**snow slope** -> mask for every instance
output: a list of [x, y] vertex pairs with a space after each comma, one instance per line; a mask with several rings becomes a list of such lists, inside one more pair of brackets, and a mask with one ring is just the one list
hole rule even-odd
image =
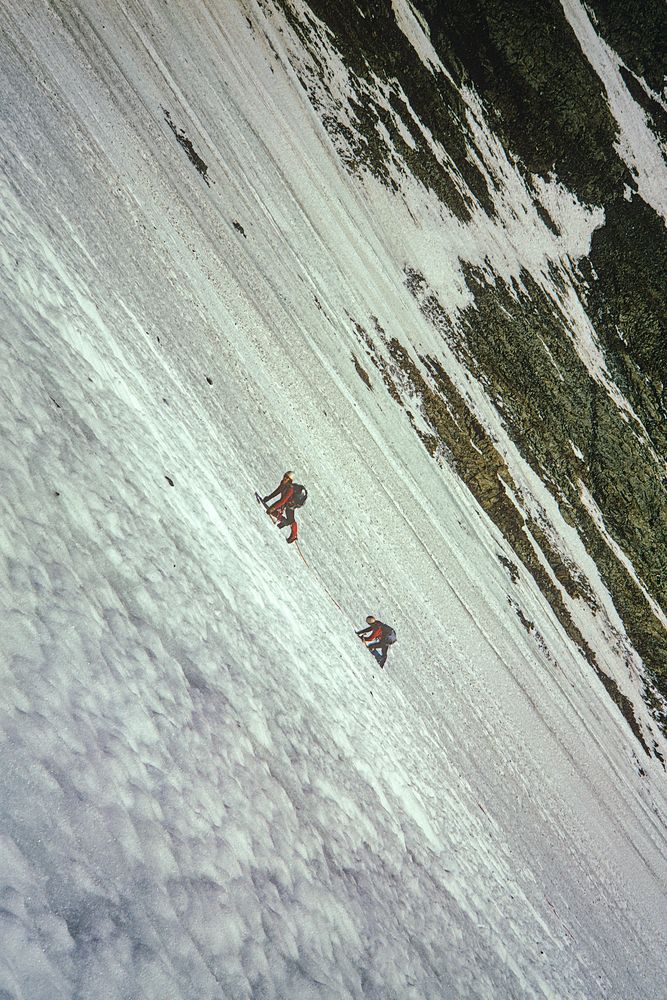
[[[3, 708], [0, 997], [38, 1000], [61, 998], [382, 998], [659, 998], [665, 995], [667, 841], [665, 775], [656, 759], [637, 761], [638, 742], [525, 573], [513, 586], [496, 556], [513, 554], [447, 464], [434, 464], [377, 378], [371, 392], [354, 371], [352, 318], [408, 329], [416, 344], [434, 338], [402, 281], [401, 238], [419, 243], [419, 226], [379, 186], [348, 176], [278, 46], [289, 30], [272, 9], [253, 4], [90, 3], [59, 12], [39, 1], [2, 7], [0, 41], [3, 135], [1, 278], [2, 503], [0, 580]], [[272, 489], [286, 467], [309, 486], [310, 498], [300, 517], [302, 556], [271, 526], [252, 495]], [[353, 634], [369, 611], [394, 624], [400, 639], [381, 673]], [[208, 164], [208, 185], [188, 160], [164, 117], [165, 108]], [[524, 630], [507, 601], [510, 595], [539, 626], [541, 644]]]

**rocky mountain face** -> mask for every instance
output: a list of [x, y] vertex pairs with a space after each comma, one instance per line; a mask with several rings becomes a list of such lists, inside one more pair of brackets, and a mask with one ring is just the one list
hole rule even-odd
[[[658, 3], [390, 0], [122, 0], [21, 0], [0, 5], [3, 147], [0, 259], [2, 490], [0, 561], [3, 764], [0, 791], [0, 998], [398, 1000], [657, 997], [666, 978], [667, 674], [664, 340], [665, 133]], [[289, 467], [310, 492], [290, 546], [258, 502]], [[380, 616], [399, 636], [382, 670], [357, 638], [366, 615]]]
[[[415, 214], [426, 252], [416, 261], [407, 242], [403, 253], [405, 294], [413, 298], [436, 336], [426, 348], [410, 329], [387, 331], [376, 317], [349, 317], [360, 339], [355, 369], [371, 390], [370, 369], [377, 368], [397, 405], [405, 408], [432, 460], [450, 463], [514, 548], [517, 563], [507, 567], [509, 574], [531, 573], [569, 634], [622, 710], [646, 753], [658, 752], [648, 726], [639, 725], [633, 700], [590, 648], [590, 621], [605, 634], [659, 726], [666, 731], [667, 661], [667, 564], [666, 283], [664, 142], [667, 126], [663, 96], [664, 51], [658, 44], [662, 14], [659, 4], [593, 0], [584, 8], [575, 0], [536, 5], [526, 0], [442, 4], [431, 0], [332, 4], [317, 0], [284, 0], [262, 6], [266, 18], [280, 22], [290, 61], [349, 173], [374, 178], [400, 197], [415, 181], [440, 213], [431, 229]], [[475, 232], [475, 250], [458, 250], [458, 285], [438, 276], [437, 250], [427, 255], [434, 228], [455, 246], [462, 230]], [[514, 449], [544, 487], [553, 507], [521, 478], [508, 455]], [[623, 625], [609, 620], [595, 593], [602, 580]], [[453, 371], [471, 375], [477, 391], [465, 392]], [[538, 230], [543, 253], [525, 252]], [[496, 435], [489, 412], [500, 422], [505, 435]], [[537, 624], [522, 616], [525, 628], [539, 633]], [[479, 253], [486, 237], [490, 252]]]

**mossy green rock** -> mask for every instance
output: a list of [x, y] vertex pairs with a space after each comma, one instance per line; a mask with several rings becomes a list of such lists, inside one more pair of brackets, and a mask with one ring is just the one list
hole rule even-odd
[[[604, 224], [594, 232], [588, 257], [562, 270], [552, 264], [552, 297], [526, 270], [517, 275], [512, 287], [461, 262], [473, 304], [455, 319], [410, 260], [405, 267], [406, 290], [484, 388], [520, 453], [558, 501], [563, 518], [576, 530], [602, 576], [632, 642], [650, 671], [645, 696], [655, 718], [664, 726], [659, 692], [667, 698], [667, 635], [654, 606], [667, 607], [667, 425], [665, 378], [667, 371], [667, 252], [664, 221], [641, 199], [636, 182], [617, 151], [618, 131], [602, 82], [581, 48], [558, 0], [471, 0], [463, 5], [414, 0], [446, 72], [435, 72], [422, 62], [398, 24], [390, 0], [343, 4], [309, 0], [311, 10], [328, 29], [350, 73], [355, 128], [344, 123], [319, 57], [316, 20], [301, 21], [289, 0], [280, 0], [287, 17], [321, 69], [318, 94], [303, 81], [330, 134], [341, 141], [348, 170], [367, 170], [393, 190], [409, 171], [464, 224], [475, 210], [494, 216], [488, 177], [475, 158], [462, 87], [473, 87], [483, 104], [488, 121], [532, 191], [535, 175], [554, 176], [582, 202], [604, 209]], [[388, 392], [405, 410], [425, 448], [437, 460], [443, 448], [481, 506], [489, 513], [552, 605], [561, 623], [596, 671], [648, 752], [629, 701], [603, 672], [574, 623], [565, 601], [586, 601], [594, 613], [598, 610], [591, 586], [576, 567], [552, 542], [544, 525], [520, 511], [520, 494], [498, 449], [454, 386], [441, 357], [415, 358], [406, 337], [389, 337], [376, 321], [370, 334], [358, 321], [354, 328], [368, 360], [378, 368]], [[657, 134], [667, 121], [658, 101], [644, 90], [637, 76], [659, 91], [665, 60], [653, 42], [665, 11], [651, 0], [642, 5], [594, 0], [587, 7], [601, 34], [626, 62], [623, 78]], [[566, 287], [577, 293], [594, 327], [610, 378], [593, 376], [578, 353], [567, 318], [554, 301]], [[413, 112], [452, 159], [445, 168], [413, 121]], [[410, 411], [416, 397], [428, 426], [426, 432]], [[354, 354], [353, 367], [370, 389], [368, 371]], [[555, 231], [556, 224], [535, 200], [540, 217]]]

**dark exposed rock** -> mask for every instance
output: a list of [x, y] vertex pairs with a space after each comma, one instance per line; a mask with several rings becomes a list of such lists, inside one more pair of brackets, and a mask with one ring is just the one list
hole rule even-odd
[[354, 353], [352, 353], [352, 359], [357, 373], [369, 390], [370, 389], [372, 392], [372, 384], [369, 375], [361, 365]]
[[[493, 207], [485, 177], [468, 154], [474, 140], [466, 122], [466, 108], [458, 90], [442, 72], [437, 77], [416, 58], [412, 45], [398, 26], [391, 4], [372, 0], [363, 4], [332, 4], [325, 0], [309, 0], [310, 9], [331, 31], [356, 88], [357, 98], [351, 98], [351, 108], [356, 119], [354, 130], [333, 110], [337, 100], [332, 93], [325, 108], [303, 69], [300, 80], [332, 138], [342, 140], [339, 149], [350, 169], [368, 169], [389, 187], [395, 187], [392, 173], [406, 168], [426, 186], [434, 190], [440, 199], [460, 220], [468, 220], [476, 201], [493, 215]], [[318, 69], [319, 85], [327, 92], [329, 81], [318, 57], [318, 38], [312, 23], [297, 17], [289, 0], [281, 0], [281, 5], [290, 23]], [[405, 102], [405, 97], [437, 141], [445, 147], [454, 164], [453, 171], [444, 170], [421, 131], [415, 128]], [[377, 97], [376, 80], [386, 83], [391, 111]], [[470, 201], [463, 192], [459, 177], [472, 192]], [[412, 134], [412, 145], [404, 137], [405, 128]], [[397, 129], [396, 115], [403, 121], [404, 130]], [[391, 146], [383, 138], [382, 129], [388, 134]], [[392, 148], [400, 158], [400, 162], [395, 159]]]
[[515, 151], [527, 172], [545, 176], [552, 171], [585, 202], [598, 204], [612, 197], [620, 197], [623, 179], [630, 178], [613, 145], [617, 130], [600, 80], [583, 53], [558, 0], [546, 0], [538, 5], [530, 0], [473, 0], [465, 4], [444, 4], [436, 0], [419, 0], [418, 5], [430, 25], [432, 42], [458, 82], [473, 84], [484, 100], [496, 131], [503, 137], [506, 148]]
[[[550, 603], [563, 628], [590, 664], [621, 711], [645, 750], [649, 752], [630, 701], [600, 667], [594, 654], [575, 623], [563, 599], [561, 591], [545, 568], [538, 552], [548, 561], [556, 578], [570, 597], [587, 601], [594, 612], [597, 605], [589, 586], [574, 566], [568, 564], [551, 544], [542, 526], [519, 510], [520, 492], [503, 458], [438, 361], [433, 358], [421, 358], [430, 373], [430, 380], [425, 378], [405, 347], [395, 338], [387, 343], [391, 356], [409, 394], [421, 402], [422, 416], [433, 428], [433, 445], [429, 450], [432, 455], [439, 444], [446, 446], [454, 467], [482, 507], [488, 512]], [[633, 579], [597, 530], [588, 511], [570, 482], [570, 508], [572, 517], [614, 597], [629, 614], [637, 615], [641, 625], [635, 628], [625, 619], [628, 634], [654, 672], [659, 685], [663, 683], [659, 659], [660, 651], [642, 641], [642, 629], [647, 629], [652, 641], [657, 641], [660, 627], [643, 594], [635, 584], [635, 592], [628, 594]], [[543, 454], [537, 455], [534, 444], [525, 457], [540, 468], [540, 461], [546, 463], [542, 471], [545, 478], [550, 467]], [[567, 459], [559, 473], [567, 483]], [[535, 624], [522, 619], [529, 632]], [[526, 441], [539, 440], [526, 433]]]
[[[556, 499], [565, 522], [576, 530], [609, 591], [629, 637], [651, 674], [644, 695], [657, 724], [667, 728], [667, 637], [652, 602], [667, 606], [667, 550], [655, 540], [667, 539], [667, 338], [663, 323], [667, 312], [667, 248], [663, 221], [641, 199], [634, 179], [616, 149], [618, 132], [602, 82], [586, 57], [557, 0], [472, 0], [464, 5], [418, 0], [413, 5], [429, 24], [431, 41], [451, 77], [422, 63], [398, 25], [391, 3], [377, 0], [345, 5], [309, 0], [311, 15], [287, 0], [277, 0], [308, 53], [307, 61], [295, 53], [296, 72], [349, 171], [369, 171], [394, 191], [408, 172], [428, 188], [464, 223], [478, 210], [494, 215], [489, 182], [477, 159], [461, 87], [473, 87], [483, 102], [488, 121], [533, 192], [536, 178], [553, 175], [583, 202], [603, 206], [605, 222], [593, 235], [589, 259], [581, 261], [575, 275], [578, 294], [593, 324], [610, 375], [609, 384], [592, 375], [578, 351], [565, 315], [530, 274], [523, 272], [509, 285], [462, 261], [462, 268], [474, 303], [454, 320], [417, 268], [405, 266], [406, 288], [443, 340], [484, 389], [524, 459]], [[444, 454], [549, 600], [561, 624], [594, 669], [648, 754], [648, 747], [629, 700], [603, 672], [576, 625], [566, 602], [585, 601], [595, 615], [600, 611], [590, 583], [554, 539], [549, 523], [525, 512], [520, 491], [496, 445], [454, 385], [441, 356], [415, 358], [400, 339], [388, 335], [375, 318], [370, 332], [349, 316], [361, 350], [352, 356], [358, 375], [370, 386], [364, 358], [378, 370], [391, 397], [401, 406], [427, 451], [439, 462]], [[634, 73], [660, 91], [664, 53], [654, 41], [665, 13], [655, 0], [640, 5], [614, 0], [592, 0], [587, 6], [600, 32], [625, 60], [624, 82], [658, 133], [666, 129], [663, 109], [642, 87]], [[328, 41], [340, 52], [353, 82], [348, 108], [342, 108], [321, 55], [318, 18], [329, 29]], [[414, 121], [413, 112], [450, 158], [444, 166]], [[555, 292], [573, 294], [554, 264], [550, 276]], [[552, 233], [559, 228], [536, 196], [534, 206]], [[618, 405], [612, 379], [632, 408]], [[551, 656], [533, 622], [532, 638]]]
[[519, 570], [516, 564], [501, 554], [497, 553], [497, 558], [506, 569], [511, 579], [512, 583], [516, 584], [520, 578]]
[[597, 29], [613, 49], [618, 53], [633, 72], [645, 79], [655, 92], [660, 93], [664, 87], [665, 65], [666, 60], [665, 9], [663, 0], [587, 0], [587, 6], [592, 12]]
[[534, 627], [534, 623], [527, 618], [520, 607], [515, 607], [516, 614], [525, 630], [529, 633], [533, 631]]
[[635, 716], [631, 700], [621, 692], [614, 680], [610, 678], [600, 669], [596, 669], [597, 674], [611, 698], [618, 707], [628, 723], [633, 733], [642, 746], [647, 756], [651, 757], [651, 752], [644, 738], [643, 734]]
[[[667, 604], [667, 551], [654, 540], [667, 538], [667, 499], [661, 479], [662, 469], [640, 425], [626, 416], [586, 369], [552, 304], [527, 273], [521, 276], [527, 292], [520, 295], [498, 282], [492, 288], [469, 270], [468, 282], [475, 295], [475, 307], [468, 310], [455, 330], [436, 298], [413, 273], [407, 279], [425, 314], [443, 332], [458, 355], [484, 383], [491, 398], [502, 405], [502, 417], [523, 456], [553, 492], [570, 524], [575, 525], [609, 588], [630, 637], [663, 692], [667, 694], [667, 637], [640, 587], [602, 535], [582, 499], [579, 483], [584, 483], [600, 510], [607, 530], [630, 560], [655, 601]], [[576, 580], [557, 562], [539, 527], [528, 525], [568, 594], [590, 600], [581, 580]], [[487, 489], [475, 493], [496, 521], [502, 505], [487, 483]], [[664, 448], [664, 431], [657, 418], [652, 422], [654, 445]], [[517, 554], [524, 559], [525, 545], [516, 529], [508, 532], [518, 545]], [[641, 397], [646, 407], [653, 404], [650, 392]], [[434, 360], [432, 366], [446, 385], [443, 372]], [[585, 457], [579, 458], [572, 445]]]
[[163, 108], [164, 117], [177, 140], [186, 153], [191, 163], [193, 164], [208, 186], [210, 186], [210, 182], [208, 176], [208, 167], [204, 161], [195, 149], [191, 141], [187, 136], [184, 131], [180, 130], [172, 121], [169, 111]]
[[626, 67], [621, 66], [619, 71], [625, 84], [634, 100], [645, 112], [648, 123], [663, 144], [667, 143], [667, 113], [661, 104], [644, 89], [635, 76]]
[[589, 258], [581, 263], [580, 270], [585, 284], [581, 291], [602, 342], [610, 371], [640, 417], [656, 450], [667, 455], [667, 280], [667, 245], [664, 222], [640, 199], [635, 197], [630, 201], [622, 200], [607, 208], [605, 225], [594, 233]]

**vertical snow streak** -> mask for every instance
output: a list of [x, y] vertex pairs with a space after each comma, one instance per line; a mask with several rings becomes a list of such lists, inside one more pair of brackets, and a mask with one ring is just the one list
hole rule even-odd
[[611, 111], [619, 126], [620, 138], [615, 148], [632, 173], [641, 196], [667, 223], [667, 166], [659, 144], [649, 126], [643, 109], [634, 101], [620, 73], [621, 59], [596, 32], [588, 14], [580, 0], [561, 0], [564, 13], [580, 44], [583, 53], [599, 76], [606, 91]]

